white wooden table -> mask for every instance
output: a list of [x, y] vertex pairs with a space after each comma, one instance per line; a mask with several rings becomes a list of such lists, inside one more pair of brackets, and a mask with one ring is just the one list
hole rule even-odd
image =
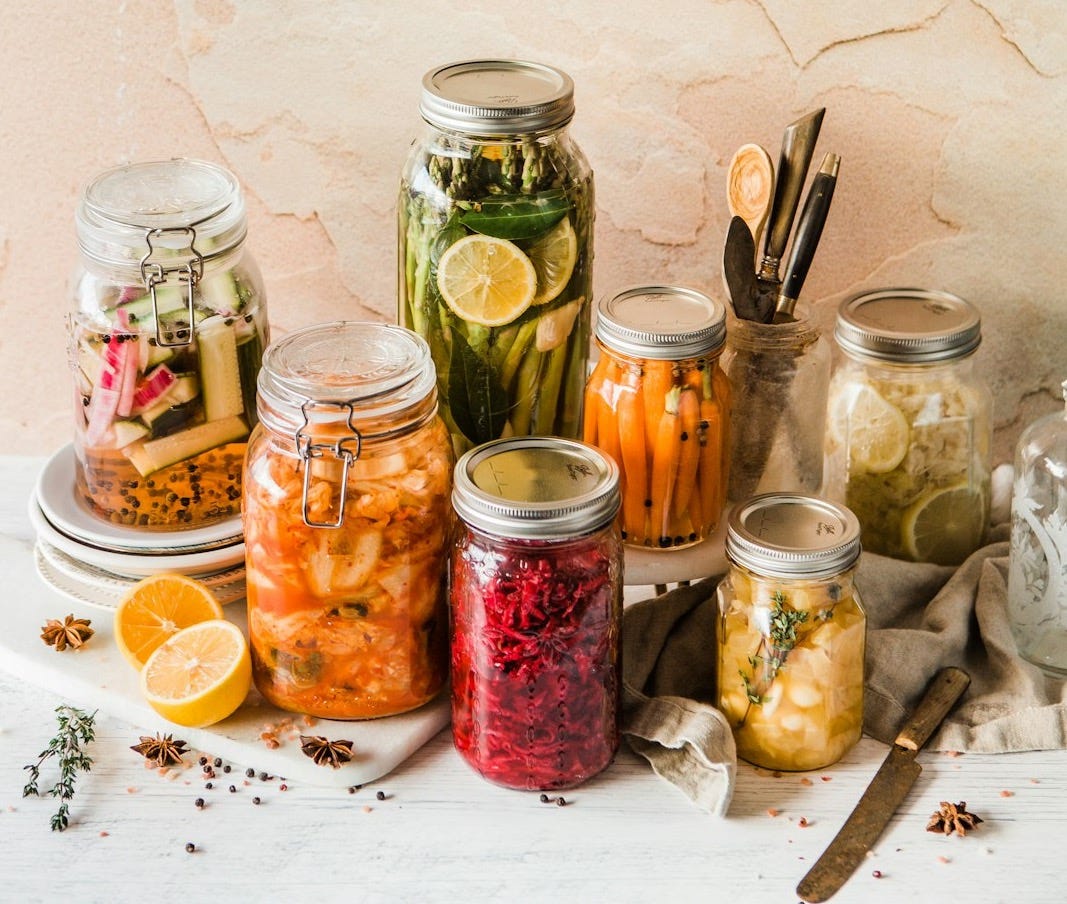
[[[581, 902], [796, 901], [794, 886], [840, 826], [887, 751], [884, 745], [866, 738], [839, 764], [815, 774], [774, 776], [741, 764], [733, 806], [725, 820], [703, 815], [624, 747], [607, 772], [566, 795], [567, 807], [541, 804], [537, 795], [507, 791], [484, 782], [459, 759], [445, 730], [388, 777], [353, 793], [292, 782], [246, 780], [245, 769], [257, 763], [236, 763], [206, 791], [194, 754], [189, 769], [164, 775], [144, 767], [128, 746], [163, 725], [131, 725], [100, 712], [92, 773], [79, 778], [70, 827], [64, 834], [49, 831], [52, 799], [21, 799], [24, 771], [54, 733], [54, 708], [65, 700], [26, 684], [0, 666], [0, 901], [142, 902], [150, 900], [412, 902]], [[923, 774], [868, 860], [834, 902], [1063, 902], [1063, 834], [1067, 829], [1067, 752], [1057, 751], [1005, 756], [920, 754]], [[24, 509], [41, 458], [0, 458], [0, 534], [33, 544]], [[925, 833], [926, 820], [941, 800], [963, 801], [987, 821], [965, 839]], [[17, 607], [20, 600], [6, 598], [1, 607]]]

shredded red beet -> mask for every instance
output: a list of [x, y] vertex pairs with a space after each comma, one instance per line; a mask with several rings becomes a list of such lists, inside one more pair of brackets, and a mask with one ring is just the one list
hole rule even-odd
[[575, 786], [608, 766], [618, 746], [620, 562], [617, 539], [611, 531], [568, 544], [527, 542], [489, 543], [469, 533], [452, 556], [452, 632], [453, 734], [456, 747], [476, 770], [492, 781], [515, 789], [546, 790]]

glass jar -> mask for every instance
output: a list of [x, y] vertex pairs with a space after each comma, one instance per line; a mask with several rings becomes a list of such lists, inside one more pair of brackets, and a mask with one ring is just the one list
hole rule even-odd
[[802, 302], [795, 308], [793, 322], [767, 324], [736, 318], [729, 321], [722, 367], [728, 378], [731, 391], [728, 500], [733, 504], [765, 492], [795, 492], [818, 495], [822, 487], [825, 408], [831, 365], [830, 344], [810, 318], [808, 306]]
[[546, 790], [573, 787], [608, 767], [618, 747], [621, 685], [619, 636], [622, 601], [622, 547], [615, 518], [620, 504], [617, 465], [598, 451], [579, 442], [549, 438], [514, 438], [496, 441], [470, 451], [457, 464], [453, 502], [461, 523], [451, 562], [452, 723], [455, 746], [467, 762], [486, 779], [513, 789]]
[[589, 344], [594, 203], [592, 170], [567, 130], [574, 112], [572, 79], [554, 68], [530, 62], [482, 60], [456, 63], [431, 70], [423, 80], [421, 111], [427, 129], [414, 143], [402, 175], [399, 202], [399, 322], [428, 339], [437, 369], [441, 410], [451, 432], [457, 454], [500, 436], [535, 434], [578, 437]]
[[897, 558], [957, 566], [983, 543], [989, 516], [991, 493], [992, 396], [973, 370], [973, 355], [981, 340], [979, 313], [970, 303], [948, 293], [914, 289], [883, 289], [846, 299], [839, 310], [835, 336], [842, 353], [831, 382], [826, 440], [826, 495], [845, 503], [860, 519], [865, 550]]
[[267, 309], [259, 271], [245, 245], [247, 213], [236, 177], [218, 165], [196, 160], [176, 159], [117, 167], [101, 174], [86, 188], [76, 214], [81, 263], [74, 280], [74, 311], [68, 316], [70, 361], [74, 377], [76, 489], [90, 511], [102, 519], [149, 530], [181, 530], [239, 515], [245, 441], [256, 419], [255, 384], [268, 334]]
[[718, 362], [725, 339], [725, 306], [694, 290], [666, 285], [630, 288], [600, 302], [597, 309], [596, 339], [601, 355], [586, 387], [583, 423], [583, 441], [596, 445], [613, 458], [621, 470], [623, 539], [629, 544], [664, 549], [679, 548], [699, 542], [716, 529], [724, 507], [728, 460], [725, 454], [730, 396], [728, 381]]
[[[1060, 411], [1039, 419], [1024, 430], [1018, 442], [1015, 457], [1015, 474], [1012, 498], [1011, 538], [1008, 589], [1008, 610], [1011, 627], [1021, 655], [1053, 676], [1067, 676], [1067, 587], [1063, 562], [1067, 554], [1067, 411]], [[1067, 401], [1067, 381], [1061, 387]]]
[[249, 443], [244, 501], [249, 636], [256, 687], [270, 701], [281, 708], [326, 718], [355, 719], [393, 715], [422, 705], [440, 692], [447, 674], [447, 564], [451, 517], [449, 500], [453, 459], [447, 431], [437, 412], [435, 377], [426, 342], [401, 327], [373, 323], [339, 322], [313, 326], [290, 333], [267, 348], [259, 381], [259, 423]]
[[824, 500], [797, 494], [764, 494], [732, 508], [728, 523], [726, 549], [730, 570], [717, 589], [719, 611], [718, 706], [732, 726], [739, 757], [767, 769], [797, 771], [822, 768], [840, 759], [859, 739], [862, 733], [866, 617], [854, 584], [855, 565], [860, 553], [858, 519], [847, 509]]

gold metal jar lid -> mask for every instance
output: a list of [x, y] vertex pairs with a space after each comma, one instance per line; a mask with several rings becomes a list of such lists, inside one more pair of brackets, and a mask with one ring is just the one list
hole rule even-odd
[[601, 528], [614, 519], [620, 506], [619, 471], [614, 461], [599, 450], [583, 443], [551, 437], [514, 437], [489, 442], [466, 453], [456, 465], [452, 504], [462, 520], [477, 529], [502, 538], [553, 540], [579, 536]]
[[783, 493], [767, 493], [738, 504], [730, 511], [726, 541], [726, 554], [730, 560], [758, 574], [784, 578], [822, 578], [838, 574], [852, 566], [860, 555], [860, 526], [857, 518], [848, 508], [813, 496]]

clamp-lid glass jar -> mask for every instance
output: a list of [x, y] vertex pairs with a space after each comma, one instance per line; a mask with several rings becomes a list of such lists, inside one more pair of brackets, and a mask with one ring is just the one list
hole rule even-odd
[[733, 730], [739, 756], [763, 768], [798, 771], [821, 768], [836, 761], [859, 740], [862, 730], [866, 617], [854, 584], [855, 566], [860, 553], [859, 522], [848, 509], [818, 498], [796, 494], [764, 494], [734, 507], [729, 516], [726, 545], [730, 569], [717, 590], [719, 607], [718, 704]]
[[455, 746], [470, 765], [488, 780], [514, 789], [545, 790], [571, 787], [602, 771], [618, 748], [621, 682], [619, 636], [622, 602], [622, 547], [616, 520], [619, 505], [618, 466], [600, 451], [578, 442], [553, 438], [529, 437], [499, 440], [471, 450], [457, 462], [453, 503], [461, 524], [451, 563], [452, 724]]
[[626, 543], [660, 549], [680, 548], [701, 541], [717, 528], [725, 502], [728, 458], [725, 453], [730, 402], [729, 384], [718, 362], [725, 340], [725, 306], [695, 290], [670, 286], [632, 287], [598, 303], [595, 335], [601, 356], [587, 383], [583, 419], [583, 440], [597, 446], [614, 459], [621, 469], [623, 537]]
[[578, 437], [589, 344], [594, 204], [592, 170], [567, 130], [574, 113], [573, 82], [563, 71], [526, 61], [474, 60], [434, 68], [424, 78], [420, 110], [427, 129], [413, 145], [402, 176], [399, 200], [399, 322], [427, 338], [437, 368], [442, 412], [458, 453], [501, 436], [532, 434]]
[[76, 214], [81, 263], [74, 282], [74, 310], [69, 317], [69, 355], [75, 381], [76, 490], [91, 512], [103, 519], [148, 530], [180, 530], [238, 515], [245, 441], [256, 419], [255, 383], [268, 333], [266, 302], [257, 266], [245, 247], [246, 212], [236, 177], [220, 166], [198, 160], [176, 159], [117, 167], [101, 174], [86, 188]]
[[861, 294], [844, 301], [838, 313], [835, 336], [842, 354], [832, 376], [827, 413], [825, 493], [843, 502], [859, 517], [866, 550], [890, 556], [945, 565], [957, 565], [982, 544], [989, 516], [991, 491], [992, 395], [973, 369], [973, 357], [981, 341], [981, 318], [975, 306], [946, 292], [891, 288]]
[[328, 718], [354, 719], [391, 715], [420, 706], [440, 692], [447, 674], [447, 579], [452, 453], [446, 428], [437, 414], [435, 377], [425, 341], [401, 327], [373, 323], [339, 322], [313, 326], [287, 334], [267, 349], [259, 382], [259, 423], [249, 443], [244, 500], [249, 635], [255, 683], [266, 698], [282, 708]]

